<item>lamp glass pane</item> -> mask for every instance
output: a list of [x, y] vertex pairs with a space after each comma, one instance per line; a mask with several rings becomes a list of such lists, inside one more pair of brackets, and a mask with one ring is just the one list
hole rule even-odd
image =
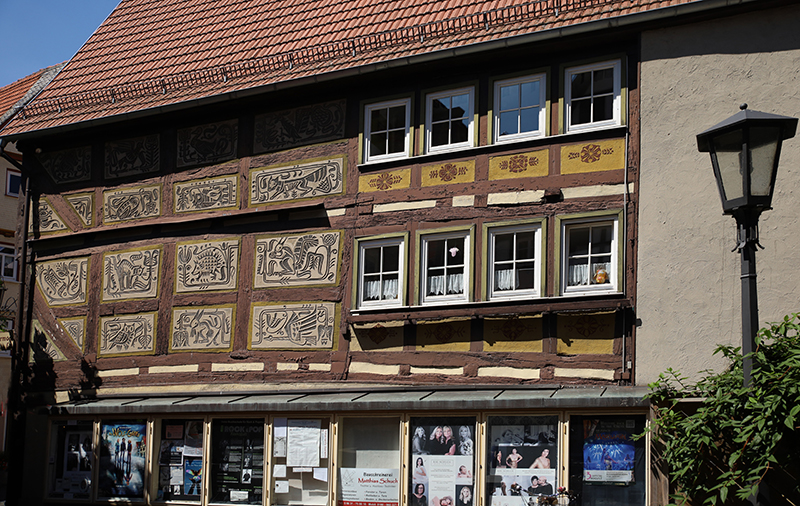
[[781, 133], [779, 127], [756, 127], [750, 129], [751, 171], [751, 194], [759, 196], [767, 196], [771, 195], [772, 174], [775, 164], [775, 157]]
[[737, 130], [717, 136], [711, 139], [715, 150], [719, 167], [718, 168], [726, 201], [744, 197], [743, 180], [740, 164], [742, 145], [742, 134], [741, 130]]

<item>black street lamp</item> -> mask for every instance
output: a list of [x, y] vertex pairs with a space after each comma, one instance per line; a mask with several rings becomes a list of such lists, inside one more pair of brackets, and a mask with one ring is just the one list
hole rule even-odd
[[754, 340], [758, 330], [758, 311], [756, 277], [756, 246], [763, 248], [758, 242], [758, 222], [761, 212], [771, 209], [772, 200], [782, 141], [794, 137], [798, 122], [795, 118], [747, 110], [747, 104], [742, 104], [741, 111], [696, 136], [699, 152], [710, 152], [714, 172], [722, 201], [724, 214], [733, 215], [737, 224], [737, 248], [741, 255], [742, 327], [742, 342], [744, 386], [749, 388], [751, 380], [752, 359], [749, 355], [754, 351]]

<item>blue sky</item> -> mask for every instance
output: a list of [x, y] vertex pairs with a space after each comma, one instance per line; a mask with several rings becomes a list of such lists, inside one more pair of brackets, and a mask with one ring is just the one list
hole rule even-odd
[[0, 87], [9, 84], [38, 70], [70, 59], [118, 4], [120, 0], [0, 0], [0, 30], [5, 47], [2, 53], [0, 68]]

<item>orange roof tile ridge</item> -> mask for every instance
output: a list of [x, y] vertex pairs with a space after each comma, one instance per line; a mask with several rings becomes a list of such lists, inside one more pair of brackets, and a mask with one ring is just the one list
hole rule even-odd
[[39, 77], [15, 104], [10, 107], [0, 118], [0, 125], [3, 125], [20, 111], [49, 84], [66, 64], [65, 62], [59, 64], [53, 65], [40, 70], [32, 75], [39, 74]]
[[470, 31], [487, 30], [494, 27], [516, 23], [540, 16], [561, 12], [585, 9], [587, 5], [601, 5], [617, 3], [621, 0], [572, 0], [568, 2], [559, 2], [551, 0], [534, 0], [520, 4], [378, 32], [371, 34], [313, 46], [223, 66], [199, 70], [112, 87], [31, 102], [22, 110], [22, 118], [87, 106], [103, 102], [114, 104], [118, 101], [152, 95], [162, 94], [213, 82], [225, 82], [229, 80], [272, 71], [287, 70], [331, 59], [353, 57], [360, 53], [367, 53], [381, 49], [416, 42], [424, 43], [426, 39], [433, 39]]

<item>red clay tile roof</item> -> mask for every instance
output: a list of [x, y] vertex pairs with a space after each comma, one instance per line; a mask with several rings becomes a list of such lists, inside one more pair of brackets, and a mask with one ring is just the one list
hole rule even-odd
[[113, 12], [44, 91], [2, 131], [3, 136], [57, 127], [227, 93], [309, 76], [585, 22], [614, 17], [698, 0], [224, 0], [123, 0]]
[[37, 94], [55, 75], [65, 64], [61, 63], [38, 71], [1, 88], [0, 89], [0, 127], [4, 124]]

